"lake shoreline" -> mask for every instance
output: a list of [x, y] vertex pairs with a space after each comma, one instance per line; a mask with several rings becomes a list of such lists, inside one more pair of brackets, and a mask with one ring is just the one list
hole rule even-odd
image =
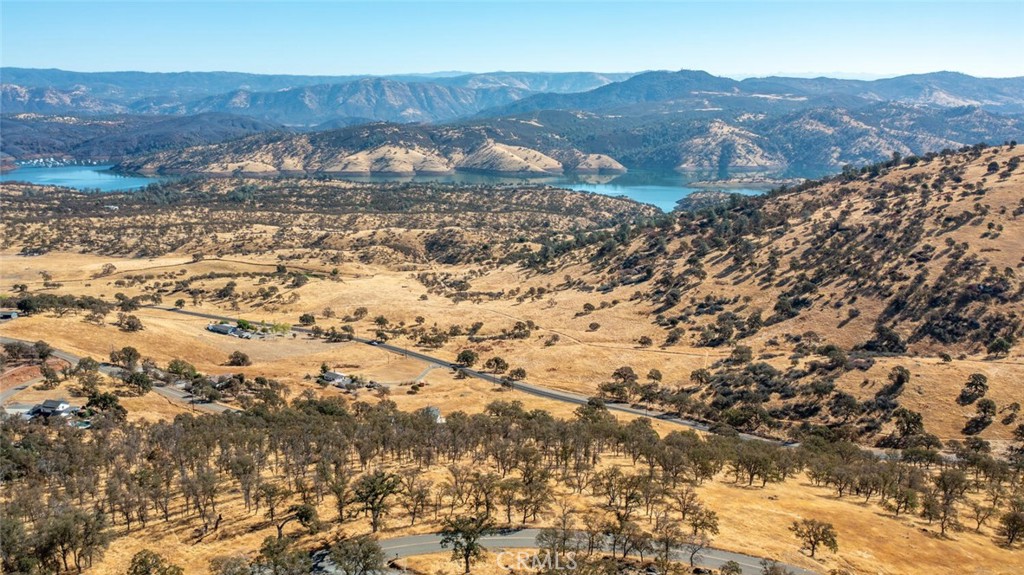
[[[326, 174], [313, 175], [302, 173], [292, 175], [278, 174], [246, 175], [259, 178], [291, 177], [309, 179], [320, 177], [365, 184], [384, 183], [437, 183], [463, 185], [546, 185], [555, 188], [612, 196], [619, 196], [654, 206], [667, 213], [677, 209], [678, 202], [691, 194], [709, 188], [687, 181], [687, 176], [676, 173], [633, 171], [622, 174], [604, 174], [582, 173], [548, 174], [524, 173], [501, 174], [458, 171], [444, 174], [394, 175]], [[0, 176], [0, 181], [60, 186], [91, 192], [129, 192], [142, 189], [151, 184], [178, 180], [191, 176], [185, 175], [161, 175], [151, 177], [137, 174], [131, 175], [112, 170], [113, 166], [86, 164], [82, 165], [40, 166], [21, 166], [16, 170]], [[726, 188], [732, 193], [751, 195], [764, 193], [768, 188], [736, 185], [724, 182], [720, 188]], [[224, 174], [202, 176], [228, 178], [237, 176]]]

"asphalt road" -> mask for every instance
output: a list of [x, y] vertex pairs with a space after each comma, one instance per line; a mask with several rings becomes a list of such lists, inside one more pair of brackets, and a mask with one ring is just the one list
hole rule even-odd
[[[429, 534], [402, 537], [379, 541], [388, 561], [401, 558], [447, 551], [441, 547], [441, 536], [437, 534]], [[495, 555], [506, 549], [535, 549], [539, 529], [523, 529], [486, 536], [481, 539], [482, 544]], [[734, 561], [742, 567], [744, 575], [758, 575], [762, 572], [759, 557], [711, 548], [707, 548], [694, 564], [706, 567], [717, 568], [729, 561]], [[321, 551], [314, 558], [318, 573], [339, 573]], [[504, 554], [493, 558], [512, 568], [517, 568], [515, 554]], [[784, 566], [798, 575], [812, 575], [816, 572], [789, 565]], [[678, 561], [689, 562], [688, 554], [677, 550], [672, 557]], [[566, 570], [568, 575], [572, 570]]]
[[[373, 340], [353, 336], [353, 341], [368, 344], [372, 344], [381, 349], [406, 357], [452, 369], [462, 368], [466, 375], [499, 385], [502, 385], [503, 377], [467, 368], [461, 366], [450, 361], [431, 356], [417, 351], [385, 343], [373, 343]], [[623, 404], [606, 403], [608, 410], [660, 420], [701, 431], [709, 431], [707, 424], [667, 413]], [[547, 399], [584, 406], [590, 398], [581, 395], [539, 386], [516, 380], [511, 387], [518, 391]], [[148, 306], [152, 308], [212, 320], [235, 322], [239, 318], [180, 309]], [[741, 432], [740, 438], [747, 440], [757, 440], [781, 445], [785, 442]], [[311, 329], [293, 326], [292, 330], [299, 333], [312, 333]]]
[[0, 404], [3, 404], [21, 392], [42, 381], [42, 378], [35, 378], [19, 385], [2, 391], [0, 391]]
[[[701, 431], [709, 431], [707, 424], [660, 411], [647, 409], [623, 404], [605, 403], [609, 410], [658, 420]], [[568, 392], [539, 386], [520, 381], [512, 382], [512, 388], [525, 393], [546, 399], [579, 405], [587, 404], [589, 398]], [[412, 358], [446, 368], [457, 369], [460, 365], [416, 351], [385, 343], [375, 343], [371, 340], [353, 336], [352, 341], [367, 344], [372, 344], [381, 349], [406, 357]], [[220, 404], [195, 402], [189, 394], [177, 388], [165, 387], [153, 387], [155, 391], [173, 400], [186, 402], [196, 409], [217, 413], [233, 409]], [[218, 321], [236, 322], [238, 317], [224, 316], [174, 308], [167, 308], [150, 305], [149, 308]], [[779, 440], [746, 433], [739, 433], [738, 438], [745, 440], [759, 441], [787, 447], [796, 447], [798, 443]], [[498, 385], [502, 384], [503, 378], [487, 373], [467, 368], [462, 369], [467, 375]], [[900, 450], [888, 450], [863, 446], [860, 448], [882, 458], [898, 456]], [[72, 354], [58, 351], [55, 356], [77, 363], [78, 358]], [[311, 328], [293, 327], [291, 331], [308, 334], [312, 333]], [[955, 456], [944, 452], [941, 457], [950, 461], [955, 460]], [[20, 340], [0, 337], [0, 343]]]
[[[196, 410], [214, 413], [224, 412], [233, 409], [228, 406], [215, 403], [207, 403], [196, 401], [192, 395], [185, 391], [175, 387], [154, 386], [153, 391], [173, 401], [184, 403]], [[36, 379], [13, 388], [0, 392], [0, 403], [4, 403], [40, 380]], [[106, 363], [101, 362], [99, 371], [109, 376], [119, 378], [124, 371], [123, 368]], [[52, 356], [68, 362], [74, 367], [81, 358], [68, 352], [60, 350], [54, 350]], [[0, 336], [0, 344], [9, 343], [34, 343]]]
[[[8, 400], [12, 399], [18, 394], [43, 380], [39, 377], [26, 382], [6, 390], [0, 392], [0, 404], [6, 403]], [[73, 365], [77, 364], [78, 358], [68, 353], [60, 351], [54, 351], [53, 357], [66, 361]], [[4, 337], [0, 337], [0, 344], [13, 343], [25, 343], [30, 344], [35, 343]]]

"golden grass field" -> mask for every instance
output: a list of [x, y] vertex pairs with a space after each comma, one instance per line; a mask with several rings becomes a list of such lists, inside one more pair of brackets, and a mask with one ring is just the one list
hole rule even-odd
[[[273, 309], [230, 309], [209, 300], [184, 309], [258, 321], [296, 323], [301, 313], [313, 313], [321, 327], [342, 326], [342, 320], [321, 318], [323, 308], [332, 308], [340, 318], [360, 306], [369, 309], [365, 320], [352, 324], [360, 337], [373, 337], [376, 327], [371, 320], [382, 314], [393, 324], [415, 325], [417, 316], [440, 328], [483, 322], [482, 335], [494, 335], [520, 321], [534, 320], [538, 327], [528, 340], [495, 340], [472, 344], [459, 337], [429, 354], [452, 360], [462, 348], [476, 349], [482, 359], [500, 355], [512, 365], [526, 368], [529, 382], [591, 396], [616, 367], [631, 365], [641, 377], [654, 367], [662, 372], [665, 384], [687, 384], [690, 373], [728, 355], [729, 348], [702, 348], [682, 346], [641, 348], [634, 343], [644, 334], [656, 339], [664, 332], [649, 321], [650, 305], [629, 300], [628, 288], [597, 295], [566, 290], [519, 303], [514, 299], [454, 303], [451, 299], [430, 294], [409, 272], [363, 265], [343, 280], [313, 279], [305, 286], [291, 290], [299, 300]], [[0, 335], [34, 341], [40, 339], [75, 354], [106, 358], [111, 350], [130, 345], [162, 364], [177, 357], [188, 360], [204, 373], [221, 374], [237, 371], [223, 364], [235, 349], [249, 354], [254, 363], [243, 372], [277, 379], [299, 389], [313, 385], [302, 378], [318, 372], [321, 363], [386, 383], [406, 381], [428, 367], [367, 346], [353, 343], [330, 344], [303, 336], [278, 336], [265, 340], [242, 340], [206, 332], [207, 320], [151, 307], [135, 312], [147, 328], [139, 333], [125, 333], [111, 325], [95, 326], [72, 314], [62, 318], [47, 316], [26, 317], [0, 326]], [[1015, 383], [1024, 380], [1024, 358], [1017, 350], [1008, 357], [994, 360], [975, 355], [945, 363], [936, 356], [880, 358], [870, 370], [846, 372], [836, 386], [863, 400], [879, 389], [891, 368], [899, 364], [911, 370], [914, 383], [901, 399], [923, 414], [926, 428], [944, 440], [962, 438], [960, 431], [973, 413], [973, 406], [961, 407], [954, 401], [970, 373], [984, 373], [989, 379], [989, 396], [1001, 406], [1021, 399]], [[0, 255], [12, 283], [34, 281], [44, 269], [63, 284], [62, 291], [110, 298], [115, 293], [142, 294], [141, 288], [117, 288], [112, 282], [124, 275], [186, 269], [189, 275], [253, 269], [247, 264], [209, 260], [193, 264], [177, 257], [142, 260], [86, 257], [79, 254], [57, 253], [28, 258], [7, 253]], [[503, 286], [544, 287], [558, 280], [550, 276], [534, 276], [503, 267], [474, 282], [475, 289], [499, 289]], [[782, 369], [790, 363], [784, 349], [765, 344], [793, 326], [764, 328], [748, 342], [756, 349], [780, 355], [767, 361]], [[812, 312], [793, 320], [821, 333], [840, 320], [838, 310], [827, 320]], [[1013, 426], [996, 422], [981, 433], [982, 438], [1002, 442], [1009, 439]], [[113, 263], [120, 270], [109, 278], [91, 278], [104, 263]], [[233, 278], [241, 292], [257, 290], [257, 279]], [[216, 288], [228, 279], [197, 281], [203, 287]], [[413, 348], [416, 342], [400, 337], [391, 343]], [[586, 302], [599, 308], [587, 315], [578, 315]], [[555, 333], [560, 339], [550, 347], [543, 343]], [[620, 303], [603, 309], [598, 304], [615, 300]], [[591, 321], [601, 324], [597, 331], [588, 329]], [[858, 331], [854, 324], [838, 332]], [[865, 340], [871, 327], [863, 326]]]
[[[592, 396], [617, 367], [629, 365], [643, 378], [652, 368], [661, 371], [666, 387], [687, 386], [692, 371], [710, 366], [729, 355], [731, 348], [695, 347], [688, 341], [664, 348], [665, 330], [652, 322], [655, 304], [633, 297], [637, 286], [619, 286], [606, 293], [557, 288], [567, 275], [597, 286], [605, 278], [583, 260], [567, 258], [549, 275], [491, 263], [447, 265], [361, 258], [361, 250], [341, 251], [340, 261], [328, 261], [319, 254], [289, 248], [193, 261], [191, 254], [176, 253], [154, 258], [114, 257], [67, 250], [26, 257], [10, 246], [0, 252], [1, 293], [11, 296], [10, 285], [27, 284], [29, 291], [93, 296], [111, 300], [117, 292], [130, 296], [150, 294], [172, 282], [215, 272], [247, 275], [194, 281], [193, 286], [211, 292], [234, 280], [238, 302], [184, 297], [186, 310], [264, 322], [296, 324], [301, 314], [312, 313], [322, 328], [345, 326], [341, 318], [364, 306], [366, 318], [349, 323], [360, 337], [374, 337], [374, 318], [384, 316], [390, 325], [467, 326], [482, 321], [479, 336], [494, 336], [522, 321], [537, 324], [528, 339], [489, 339], [475, 344], [460, 336], [424, 353], [452, 361], [463, 348], [477, 351], [481, 362], [496, 355], [525, 370], [530, 383]], [[168, 311], [180, 294], [172, 294], [158, 306], [135, 310], [146, 329], [128, 334], [109, 323], [95, 326], [80, 315], [39, 314], [0, 324], [0, 335], [30, 341], [43, 340], [59, 349], [105, 361], [112, 350], [131, 345], [162, 366], [180, 357], [207, 374], [243, 373], [275, 379], [285, 384], [291, 399], [306, 391], [376, 402], [373, 391], [345, 392], [313, 382], [322, 365], [386, 384], [391, 398], [403, 411], [438, 405], [444, 415], [453, 411], [480, 412], [493, 400], [516, 400], [559, 417], [571, 417], [574, 406], [500, 389], [476, 379], [457, 379], [452, 372], [360, 343], [330, 343], [299, 334], [244, 340], [207, 332], [208, 320]], [[848, 497], [837, 499], [831, 490], [814, 486], [803, 476], [782, 484], [747, 489], [722, 476], [698, 488], [703, 500], [720, 515], [721, 531], [713, 545], [738, 552], [768, 556], [822, 572], [841, 567], [855, 573], [900, 574], [1024, 574], [1022, 554], [996, 545], [991, 527], [939, 537], [937, 528], [914, 516], [894, 518], [875, 503]], [[940, 359], [941, 346], [921, 343], [901, 357], [878, 357], [871, 369], [848, 371], [837, 380], [837, 388], [863, 400], [873, 396], [894, 366], [904, 366], [913, 374], [899, 404], [922, 414], [926, 430], [944, 440], [965, 439], [961, 431], [976, 409], [954, 401], [972, 372], [988, 376], [990, 397], [1001, 407], [1024, 400], [1024, 351], [1018, 343], [1008, 356], [993, 359], [965, 346], [954, 349], [950, 362]], [[143, 548], [156, 549], [190, 573], [206, 573], [210, 558], [254, 549], [275, 530], [260, 517], [245, 513], [238, 493], [230, 492], [218, 504], [226, 519], [220, 530], [197, 544], [191, 534], [195, 526], [180, 518], [124, 533], [119, 525], [119, 537], [92, 573], [123, 573], [133, 554]], [[809, 332], [847, 349], [868, 339], [884, 302], [866, 296], [856, 303], [862, 315], [842, 325], [847, 310], [823, 304], [841, 296], [831, 287], [816, 296], [820, 303], [794, 319], [768, 326], [744, 341], [758, 357], [781, 370], [791, 365], [792, 345], [771, 343], [787, 335]], [[973, 225], [951, 233], [956, 241], [968, 241], [998, 268], [1019, 266], [1024, 249], [1016, 216], [993, 209], [991, 217], [1007, 230], [996, 238], [979, 239]], [[780, 289], [761, 289], [720, 277], [728, 263], [720, 261], [707, 266], [707, 280], [685, 297], [736, 296], [749, 308], [771, 309]], [[839, 534], [840, 553], [812, 560], [800, 553], [788, 526], [796, 519], [809, 517], [833, 522]], [[424, 286], [415, 275], [421, 272], [448, 273], [454, 278], [471, 277], [473, 292], [504, 292], [506, 296], [457, 302]], [[123, 396], [130, 421], [169, 419], [190, 409], [151, 392], [143, 397]], [[1022, 197], [1019, 176], [1007, 182], [988, 182], [987, 203], [1013, 207]], [[407, 560], [408, 568], [431, 575], [460, 574], [459, 567], [438, 554]], [[31, 403], [55, 396], [81, 402], [67, 381], [54, 390], [27, 389], [8, 402]], [[999, 417], [979, 435], [999, 450], [1007, 445], [1018, 422], [1003, 425]], [[379, 232], [414, 244], [422, 231], [388, 228], [353, 231], [345, 241], [365, 240]], [[293, 288], [286, 279], [254, 275], [273, 271], [282, 261], [289, 269], [317, 273], [304, 286]], [[411, 526], [397, 511], [388, 522], [385, 537], [437, 530], [436, 523]], [[342, 535], [336, 526], [300, 541], [310, 547]], [[229, 354], [237, 350], [249, 354], [253, 365], [242, 368], [225, 365]], [[506, 292], [545, 287], [544, 296], [517, 299]], [[854, 221], [865, 216], [868, 200], [853, 196]], [[11, 372], [2, 384], [6, 389], [35, 373]], [[809, 236], [810, 223], [792, 227], [786, 238]], [[259, 289], [273, 286], [280, 291], [270, 300], [254, 297]], [[948, 211], [969, 207], [974, 198], [956, 197]], [[968, 178], [982, 179], [983, 161], [969, 167]], [[334, 519], [334, 510], [325, 502], [319, 510], [323, 519]], [[389, 342], [411, 349], [417, 345], [407, 336]], [[134, 275], [148, 276], [143, 283], [114, 284]], [[662, 434], [678, 428], [657, 420], [653, 426]], [[363, 523], [347, 523], [344, 531], [369, 530]], [[929, 167], [897, 169], [905, 178]], [[417, 394], [407, 393], [413, 380], [426, 384]], [[96, 277], [107, 263], [116, 266], [114, 274]], [[42, 271], [61, 287], [44, 288]], [[641, 348], [636, 341], [651, 336], [656, 345]], [[209, 246], [238, 237], [204, 238]], [[251, 232], [266, 239], [274, 233], [268, 229]], [[593, 503], [569, 498], [580, 509]], [[440, 481], [444, 472], [433, 469], [430, 477]], [[806, 192], [791, 202], [810, 201]], [[605, 462], [630, 467], [625, 459]], [[1005, 161], [1009, 153], [992, 152]], [[587, 303], [596, 310], [581, 313]], [[323, 316], [328, 307], [337, 317]]]
[[[316, 312], [329, 305], [342, 314], [360, 305], [369, 308], [368, 319], [383, 313], [391, 320], [413, 323], [416, 315], [438, 319], [440, 324], [485, 322], [483, 333], [512, 325], [513, 318], [532, 319], [542, 327], [530, 341], [504, 341], [473, 346], [483, 357], [502, 355], [514, 366], [525, 366], [531, 382], [588, 394], [618, 365], [629, 364], [642, 374], [654, 367], [664, 372], [666, 382], [687, 380], [689, 372], [723, 355], [721, 351], [696, 348], [638, 349], [627, 341], [650, 331], [641, 307], [628, 302], [577, 319], [582, 302], [597, 299], [558, 293], [555, 306], [545, 302], [458, 303], [436, 296], [420, 301], [425, 289], [404, 273], [380, 269], [361, 278], [346, 279], [343, 283], [314, 280], [298, 290], [302, 296], [297, 305], [265, 315], [240, 314], [270, 321], [292, 321], [302, 311]], [[703, 499], [720, 514], [722, 530], [714, 545], [730, 550], [765, 555], [810, 568], [844, 567], [858, 573], [1018, 573], [1024, 564], [1020, 554], [993, 545], [991, 530], [956, 533], [945, 540], [919, 518], [894, 518], [873, 503], [865, 504], [851, 497], [837, 500], [831, 491], [811, 486], [805, 479], [750, 490], [721, 477], [699, 489]], [[293, 397], [306, 388], [321, 394], [343, 393], [303, 379], [317, 372], [321, 363], [393, 385], [389, 397], [406, 411], [435, 404], [445, 413], [457, 410], [476, 412], [495, 399], [520, 400], [530, 408], [545, 409], [560, 417], [571, 416], [573, 406], [506, 391], [474, 379], [455, 379], [448, 369], [432, 369], [422, 379], [428, 384], [414, 396], [405, 385], [430, 366], [359, 343], [327, 343], [302, 336], [243, 341], [205, 331], [206, 320], [146, 307], [136, 312], [147, 328], [139, 333], [125, 333], [110, 325], [94, 326], [77, 317], [34, 316], [4, 323], [0, 335], [29, 340], [41, 339], [72, 353], [102, 358], [120, 346], [132, 345], [162, 365], [175, 357], [186, 358], [204, 373], [228, 373], [241, 369], [249, 375], [264, 375], [287, 383]], [[1001, 404], [1019, 397], [1012, 384], [1019, 381], [1019, 357], [997, 362], [969, 360], [946, 363], [927, 357], [883, 361], [867, 372], [851, 372], [840, 381], [840, 388], [867, 397], [882, 382], [891, 364], [906, 365], [915, 377], [901, 401], [925, 414], [926, 426], [945, 439], [956, 436], [970, 412], [953, 401], [968, 372], [981, 371], [993, 382], [989, 396]], [[260, 518], [244, 514], [238, 494], [233, 494], [221, 503], [227, 519], [219, 532], [196, 546], [189, 542], [193, 527], [179, 520], [168, 527], [159, 521], [118, 539], [94, 573], [120, 573], [138, 549], [155, 548], [190, 572], [204, 572], [209, 559], [241, 549], [254, 549], [274, 530]], [[21, 258], [6, 254], [2, 262], [14, 261], [26, 279], [39, 270], [48, 269], [75, 293], [111, 294], [111, 288], [71, 267], [73, 253]], [[801, 516], [833, 521], [840, 535], [841, 552], [836, 556], [822, 554], [820, 563], [800, 555], [786, 527]], [[131, 419], [168, 419], [188, 409], [154, 393], [122, 399]], [[458, 568], [437, 557], [411, 559], [408, 566], [427, 573], [449, 573]], [[28, 390], [15, 399], [29, 403], [49, 397], [71, 395], [66, 384], [53, 391]], [[254, 363], [248, 368], [223, 366], [228, 354], [236, 349], [249, 353]], [[406, 528], [401, 517], [393, 517], [386, 536], [429, 531], [433, 527]], [[112, 261], [121, 269], [146, 269], [138, 261], [104, 258], [93, 265]], [[1008, 437], [1008, 430], [995, 423], [982, 436], [997, 440]], [[465, 345], [455, 344], [429, 353], [450, 358]], [[563, 335], [558, 343], [547, 348], [538, 341], [553, 332]], [[597, 319], [603, 326], [595, 333], [580, 325]], [[370, 319], [360, 323], [357, 334], [372, 334]], [[338, 533], [323, 533], [302, 542], [326, 541]], [[208, 303], [193, 309], [229, 314]], [[675, 427], [656, 421], [655, 428], [664, 434]], [[357, 398], [373, 402], [373, 394], [364, 390]], [[320, 512], [331, 518], [329, 503]], [[168, 265], [157, 259], [148, 266]]]
[[[902, 516], [896, 519], [873, 502], [866, 504], [853, 496], [837, 500], [832, 490], [812, 486], [802, 476], [783, 484], [771, 484], [765, 488], [739, 486], [723, 475], [697, 489], [702, 501], [719, 513], [721, 532], [712, 542], [715, 547], [748, 554], [770, 556], [780, 561], [822, 572], [841, 567], [854, 573], [958, 575], [962, 573], [1016, 575], [1024, 565], [1019, 553], [994, 545], [992, 530], [986, 527], [976, 534], [971, 529], [940, 538], [937, 528], [916, 517]], [[96, 573], [123, 573], [133, 555], [143, 548], [154, 549], [185, 569], [185, 573], [206, 573], [210, 559], [258, 548], [263, 539], [277, 532], [260, 514], [246, 514], [239, 493], [230, 493], [218, 500], [218, 510], [226, 517], [219, 530], [196, 544], [193, 524], [176, 517], [168, 524], [158, 519], [127, 534], [122, 524], [116, 529], [120, 536], [92, 571]], [[834, 523], [841, 547], [838, 554], [823, 552], [813, 560], [797, 550], [798, 545], [787, 527], [794, 521], [808, 516]], [[368, 520], [347, 521], [343, 529], [335, 528], [333, 505], [328, 497], [318, 510], [328, 529], [315, 535], [302, 535], [300, 527], [290, 527], [287, 532], [299, 537], [298, 544], [311, 547], [327, 544], [343, 536], [369, 532]], [[411, 527], [400, 508], [395, 508], [379, 538], [436, 532], [438, 524], [430, 519]], [[458, 567], [444, 553], [410, 560], [408, 566], [429, 573], [449, 573]], [[564, 494], [559, 500], [580, 511], [598, 503]], [[425, 475], [433, 480], [442, 480], [447, 474], [435, 468]], [[473, 573], [489, 573], [487, 559]], [[608, 464], [630, 465], [628, 460], [610, 460]]]

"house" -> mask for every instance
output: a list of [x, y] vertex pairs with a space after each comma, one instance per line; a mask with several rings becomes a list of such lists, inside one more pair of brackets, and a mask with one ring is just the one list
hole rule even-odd
[[333, 371], [326, 371], [321, 376], [324, 381], [339, 386], [343, 386], [352, 383], [352, 377], [344, 373]]
[[241, 328], [224, 323], [219, 323], [215, 324], [209, 324], [206, 330], [216, 333], [244, 339], [252, 339], [254, 334], [250, 331], [241, 329]]
[[216, 333], [224, 335], [235, 335], [237, 328], [228, 324], [221, 324], [210, 324], [207, 326], [207, 330]]
[[41, 417], [47, 418], [55, 416], [60, 417], [69, 417], [75, 411], [65, 399], [50, 399], [36, 405], [26, 413], [30, 418]]
[[12, 309], [0, 309], [0, 320], [6, 320], [15, 319], [19, 317], [19, 311]]

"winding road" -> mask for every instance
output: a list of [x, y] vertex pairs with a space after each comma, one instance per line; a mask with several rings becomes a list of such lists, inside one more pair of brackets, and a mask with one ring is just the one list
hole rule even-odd
[[[368, 344], [393, 353], [450, 369], [461, 369], [466, 375], [499, 385], [503, 383], [504, 378], [488, 373], [466, 368], [450, 361], [438, 358], [413, 350], [360, 337], [352, 337], [353, 341]], [[660, 411], [616, 403], [606, 403], [609, 410], [663, 421], [706, 432], [710, 429], [707, 424]], [[590, 398], [578, 394], [539, 386], [520, 381], [513, 381], [510, 386], [518, 391], [551, 400], [578, 405], [586, 405]], [[174, 308], [167, 308], [155, 306], [146, 306], [150, 308], [217, 321], [235, 322], [238, 318]], [[762, 441], [782, 445], [792, 445], [778, 440], [741, 432], [740, 439]], [[291, 331], [308, 334], [312, 333], [311, 328], [293, 327]]]
[[[460, 369], [467, 375], [501, 386], [505, 378], [464, 367], [450, 361], [438, 358], [413, 350], [360, 337], [353, 337], [352, 341], [367, 344], [398, 355], [419, 360], [430, 365], [430, 369], [437, 367]], [[605, 403], [608, 410], [657, 420], [705, 432], [711, 430], [708, 424], [661, 411], [617, 403]], [[513, 380], [511, 387], [518, 391], [546, 399], [577, 405], [586, 405], [589, 400], [587, 396]], [[234, 410], [230, 407], [222, 404], [200, 402], [188, 393], [175, 387], [153, 387], [154, 391], [170, 399], [188, 404], [194, 409], [216, 413]], [[150, 305], [146, 308], [218, 321], [236, 322], [238, 318], [181, 309]], [[786, 447], [797, 447], [799, 443], [779, 440], [747, 433], [738, 433], [741, 440], [765, 442]], [[882, 458], [886, 458], [899, 455], [899, 450], [890, 450], [863, 446], [860, 448]], [[55, 351], [53, 355], [76, 364], [79, 358], [67, 352]], [[100, 370], [112, 375], [120, 374], [120, 368], [104, 363]], [[292, 326], [292, 331], [311, 335], [312, 329]], [[0, 343], [13, 342], [32, 343], [0, 336]], [[955, 461], [955, 455], [943, 452], [942, 458]], [[6, 401], [10, 396], [4, 396], [0, 402]]]
[[[513, 553], [501, 554], [502, 551], [510, 549], [537, 549], [536, 537], [541, 530], [535, 529], [521, 529], [496, 533], [481, 538], [481, 543], [496, 556], [492, 559], [499, 561], [501, 565], [516, 568], [517, 556]], [[379, 541], [388, 561], [414, 556], [448, 551], [441, 546], [441, 534], [427, 534], [401, 537]], [[759, 575], [762, 571], [759, 557], [712, 548], [706, 548], [694, 564], [706, 567], [718, 568], [728, 561], [733, 561], [740, 565], [744, 575]], [[336, 574], [341, 572], [334, 568], [324, 550], [314, 554], [314, 573]], [[812, 575], [816, 572], [790, 565], [783, 565], [797, 575]], [[677, 549], [672, 555], [676, 561], [689, 562], [689, 554]]]
[[[381, 541], [381, 546], [388, 560], [444, 551], [439, 534], [428, 534], [402, 537]], [[484, 546], [494, 552], [499, 552], [504, 549], [521, 549], [536, 548], [537, 529], [522, 529], [488, 535], [481, 539]], [[702, 552], [697, 564], [707, 567], [717, 568], [728, 561], [734, 561], [742, 567], [744, 575], [753, 575], [761, 573], [760, 558], [718, 549], [708, 548]], [[153, 387], [154, 391], [170, 399], [191, 405], [195, 408], [216, 413], [233, 409], [222, 404], [197, 402], [189, 393], [174, 387]], [[535, 386], [516, 381], [513, 386], [521, 391], [542, 397], [584, 405], [588, 400], [582, 396]], [[609, 405], [609, 409], [650, 417], [701, 429], [707, 429], [703, 424], [669, 416], [658, 412], [618, 405]], [[445, 367], [459, 367], [448, 362], [413, 351], [382, 343], [376, 347]], [[339, 574], [330, 563], [324, 551], [314, 553], [314, 573]], [[5, 402], [34, 382], [28, 382], [0, 393], [0, 403]], [[120, 377], [124, 369], [104, 362], [99, 369], [102, 373], [113, 377]], [[66, 351], [54, 350], [53, 356], [76, 365], [80, 358]], [[495, 383], [500, 383], [500, 378], [471, 370], [466, 370], [467, 374]], [[176, 312], [212, 319], [233, 321], [232, 318], [175, 310]], [[499, 555], [499, 559], [511, 567], [515, 567], [516, 556], [510, 555]], [[813, 575], [814, 572], [792, 566], [786, 567], [798, 575]], [[673, 555], [676, 560], [688, 562], [688, 555], [677, 550]], [[0, 337], [0, 343], [33, 343], [11, 338]], [[372, 343], [369, 339], [353, 338], [364, 343]], [[309, 332], [301, 327], [294, 331]], [[755, 436], [748, 436], [752, 439], [766, 440]]]
[[[199, 401], [188, 392], [173, 386], [154, 386], [153, 391], [171, 400], [186, 404], [194, 409], [214, 413], [219, 413], [234, 409], [230, 407], [216, 403]], [[0, 392], [0, 404], [5, 403], [38, 381], [38, 378]], [[121, 378], [124, 372], [123, 368], [105, 362], [100, 364], [99, 371], [106, 375], [117, 378]], [[68, 352], [60, 350], [53, 350], [52, 356], [68, 362], [72, 366], [76, 365], [81, 358]], [[32, 342], [6, 337], [0, 337], [0, 344], [13, 343], [19, 343], [32, 344]]]
[[[402, 356], [419, 360], [435, 366], [462, 370], [466, 375], [499, 385], [503, 384], [504, 378], [491, 374], [463, 367], [450, 361], [438, 358], [416, 351], [386, 343], [353, 336], [353, 341], [371, 345]], [[605, 403], [608, 410], [637, 416], [650, 418], [704, 432], [711, 431], [708, 424], [661, 411], [617, 403]], [[510, 386], [518, 391], [546, 399], [578, 405], [586, 405], [590, 399], [586, 396], [518, 381], [513, 381]], [[160, 310], [218, 321], [237, 321], [237, 317], [223, 316], [181, 309], [152, 306], [147, 307]], [[747, 433], [739, 433], [738, 438], [747, 441], [759, 441], [785, 447], [799, 447], [799, 442], [786, 441]], [[899, 456], [900, 450], [860, 446], [862, 450], [884, 459]], [[292, 326], [292, 330], [299, 333], [312, 334], [312, 329]], [[955, 461], [955, 455], [943, 452], [940, 457], [948, 461]]]

